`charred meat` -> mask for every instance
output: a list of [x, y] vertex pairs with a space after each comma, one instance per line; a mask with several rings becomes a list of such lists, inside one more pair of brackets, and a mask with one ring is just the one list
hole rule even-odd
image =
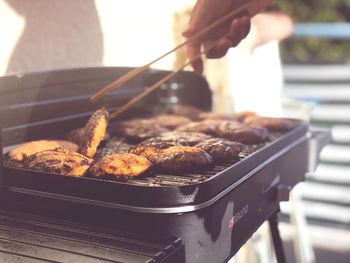
[[151, 120], [139, 119], [135, 119], [133, 120], [125, 121], [119, 124], [116, 131], [118, 135], [119, 135], [127, 139], [130, 143], [135, 143], [160, 135], [161, 133], [169, 131], [168, 129], [160, 125], [155, 123]]
[[192, 171], [197, 169], [206, 168], [213, 163], [213, 158], [208, 153], [201, 149], [196, 147], [180, 146], [174, 146], [166, 149], [160, 150], [153, 156], [153, 160], [158, 168], [159, 169], [166, 172], [180, 172], [186, 170], [190, 170]]
[[233, 114], [233, 118], [237, 121], [240, 122], [244, 122], [245, 119], [252, 116], [258, 116], [255, 112], [249, 111], [240, 111], [242, 112], [237, 112]]
[[204, 112], [200, 114], [198, 118], [200, 119], [198, 120], [224, 120], [228, 121], [230, 120], [234, 120], [234, 115], [232, 114], [228, 114], [212, 112]]
[[228, 140], [237, 142], [245, 144], [257, 144], [265, 142], [268, 138], [268, 133], [267, 129], [263, 128], [250, 127], [241, 125], [237, 125], [236, 123], [228, 122], [224, 122], [218, 126], [217, 133], [218, 137], [224, 138]]
[[79, 146], [75, 144], [67, 141], [59, 140], [39, 140], [37, 141], [33, 141], [26, 143], [23, 144], [11, 150], [9, 154], [10, 159], [14, 161], [22, 161], [32, 155], [42, 151], [53, 149], [60, 147], [73, 151], [77, 151]]
[[75, 176], [77, 177], [85, 175], [92, 163], [92, 159], [86, 157], [76, 152], [61, 148], [56, 148], [35, 153], [28, 158], [26, 162], [26, 167], [30, 169], [38, 170], [46, 172], [51, 173], [68, 176]]
[[145, 146], [139, 145], [135, 147], [130, 149], [129, 152], [129, 153], [134, 154], [140, 156], [142, 156], [146, 158], [154, 164], [156, 164], [158, 159], [158, 154], [161, 149], [151, 146]]
[[129, 153], [119, 153], [105, 156], [92, 166], [90, 170], [93, 175], [98, 177], [105, 175], [113, 175], [117, 177], [134, 177], [139, 175], [143, 173], [151, 167], [152, 163], [144, 157]]
[[150, 120], [157, 124], [167, 128], [167, 129], [171, 130], [175, 129], [175, 128], [186, 124], [191, 123], [192, 120], [184, 116], [180, 116], [168, 114], [163, 114], [165, 115], [159, 115], [152, 118]]
[[279, 131], [281, 132], [291, 130], [295, 125], [295, 123], [289, 120], [285, 119], [256, 116], [250, 116], [245, 119], [244, 122], [246, 125], [254, 127], [262, 127], [267, 129], [270, 131]]
[[103, 140], [105, 136], [108, 123], [109, 114], [105, 108], [96, 111], [91, 117], [86, 124], [82, 133], [83, 136], [80, 142], [79, 147], [79, 152], [84, 155], [90, 158], [93, 158], [101, 141]]
[[217, 138], [214, 138], [207, 140], [196, 145], [195, 147], [199, 148], [205, 151], [211, 155], [216, 163], [220, 163], [224, 162], [237, 160], [239, 159], [239, 155], [242, 150], [243, 146], [242, 144], [224, 139]]
[[173, 131], [171, 132], [167, 132], [160, 135], [163, 139], [171, 141], [171, 140], [178, 141], [179, 145], [188, 146], [193, 146], [201, 142], [209, 139], [213, 137], [211, 136], [203, 133], [195, 132], [185, 132], [177, 131]]
[[186, 132], [197, 132], [215, 136], [216, 135], [216, 131], [218, 126], [221, 122], [220, 120], [206, 120], [198, 122], [193, 122], [179, 127], [175, 129], [175, 131]]
[[158, 137], [151, 138], [147, 140], [141, 142], [136, 146], [142, 146], [153, 147], [159, 149], [164, 149], [173, 146], [189, 146], [189, 144], [182, 138], [173, 137], [169, 136], [156, 136]]

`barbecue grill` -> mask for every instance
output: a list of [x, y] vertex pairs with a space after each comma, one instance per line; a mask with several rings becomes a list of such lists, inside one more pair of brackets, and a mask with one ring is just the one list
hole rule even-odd
[[[168, 245], [158, 246], [159, 250], [155, 257], [131, 257], [133, 253], [139, 255], [145, 252], [129, 248], [130, 259], [122, 262], [188, 262], [224, 262], [231, 258], [265, 220], [269, 220], [279, 262], [285, 262], [277, 227], [277, 216], [280, 201], [287, 200], [289, 191], [297, 183], [304, 180], [304, 174], [315, 167], [320, 150], [329, 142], [330, 136], [328, 132], [310, 130], [307, 123], [295, 120], [296, 128], [284, 133], [274, 133], [269, 142], [260, 145], [246, 146], [238, 162], [222, 165], [217, 165], [205, 171], [170, 174], [157, 173], [147, 176], [121, 181], [104, 180], [86, 177], [76, 178], [28, 170], [8, 163], [6, 153], [11, 146], [27, 141], [42, 138], [59, 138], [66, 132], [83, 126], [92, 112], [103, 105], [112, 110], [138, 94], [166, 75], [167, 71], [147, 70], [124, 85], [121, 89], [110, 93], [96, 105], [88, 100], [99, 88], [128, 72], [131, 68], [118, 68], [112, 67], [63, 70], [17, 76], [7, 76], [0, 78], [1, 122], [2, 128], [0, 141], [3, 146], [1, 165], [1, 206], [6, 216], [13, 215], [14, 221], [24, 216], [17, 212], [28, 213], [24, 218], [35, 218], [40, 215], [40, 220], [56, 226], [62, 220], [71, 222], [78, 228], [87, 225], [95, 229], [108, 229], [116, 235], [125, 237], [126, 233], [141, 240], [147, 239], [166, 240]], [[123, 119], [148, 116], [167, 111], [174, 104], [190, 105], [205, 110], [211, 110], [211, 91], [205, 79], [190, 72], [180, 72], [170, 81], [141, 101], [123, 115]], [[110, 123], [110, 134], [116, 124]]]

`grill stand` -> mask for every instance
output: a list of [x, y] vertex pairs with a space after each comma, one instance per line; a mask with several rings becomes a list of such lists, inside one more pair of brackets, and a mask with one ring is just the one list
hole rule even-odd
[[279, 263], [285, 263], [286, 261], [283, 245], [281, 237], [279, 232], [278, 225], [278, 214], [279, 210], [278, 210], [268, 219], [271, 233], [272, 238], [275, 252], [277, 261]]

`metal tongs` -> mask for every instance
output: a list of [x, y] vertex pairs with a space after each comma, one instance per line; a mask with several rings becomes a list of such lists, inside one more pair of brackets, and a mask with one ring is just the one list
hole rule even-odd
[[[91, 101], [94, 102], [101, 98], [107, 93], [118, 88], [123, 84], [150, 67], [153, 64], [197, 38], [202, 36], [214, 28], [220, 25], [225, 22], [229, 19], [233, 19], [235, 17], [240, 17], [245, 16], [252, 17], [267, 7], [275, 1], [273, 0], [250, 0], [239, 8], [236, 9], [221, 18], [203, 29], [184, 42], [157, 58], [145, 65], [134, 69], [129, 72], [113, 82], [104, 87], [91, 97]], [[114, 118], [118, 116], [125, 111], [130, 107], [153, 91], [160, 87], [164, 83], [170, 79], [175, 75], [200, 57], [211, 49], [216, 46], [217, 42], [215, 42], [210, 45], [203, 51], [197, 56], [183, 65], [179, 67], [170, 73], [165, 77], [149, 87], [137, 96], [133, 98], [126, 103], [110, 114], [110, 119]], [[225, 37], [229, 36], [229, 33], [223, 36]]]

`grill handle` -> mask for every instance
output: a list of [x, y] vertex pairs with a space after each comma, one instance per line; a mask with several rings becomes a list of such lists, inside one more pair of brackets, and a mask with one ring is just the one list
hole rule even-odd
[[308, 144], [309, 157], [308, 168], [308, 172], [314, 172], [316, 168], [319, 161], [320, 154], [323, 148], [331, 142], [332, 138], [331, 133], [329, 130], [321, 129], [312, 129], [310, 133], [310, 138]]

